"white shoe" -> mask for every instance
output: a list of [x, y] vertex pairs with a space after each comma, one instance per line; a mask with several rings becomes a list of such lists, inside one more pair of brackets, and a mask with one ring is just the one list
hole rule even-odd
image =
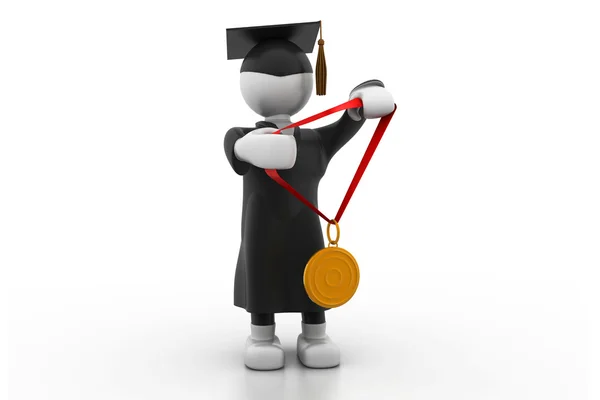
[[302, 334], [298, 335], [297, 348], [298, 358], [304, 366], [311, 368], [331, 368], [340, 365], [340, 352], [339, 348], [326, 334], [326, 324], [306, 324], [302, 323]]
[[275, 334], [275, 325], [265, 326], [261, 326], [251, 325], [251, 334], [247, 339], [244, 357], [244, 361], [246, 366], [251, 369], [264, 371], [281, 369], [285, 363], [285, 354], [279, 339]]

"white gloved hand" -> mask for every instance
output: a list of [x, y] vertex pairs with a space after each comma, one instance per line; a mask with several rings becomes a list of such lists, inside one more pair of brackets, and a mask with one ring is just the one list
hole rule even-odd
[[[385, 88], [381, 82], [377, 81], [370, 81], [358, 86], [350, 95], [350, 99], [359, 98], [363, 101], [362, 116], [367, 119], [380, 118], [389, 114], [394, 110], [395, 105], [393, 97], [389, 91]], [[359, 109], [351, 109], [347, 111], [353, 119], [358, 121], [361, 117]]]
[[235, 142], [234, 149], [235, 156], [240, 160], [251, 164], [259, 168], [266, 169], [289, 169], [293, 167], [295, 163], [297, 154], [297, 148], [295, 139], [292, 135], [278, 134], [273, 134], [277, 129], [269, 127], [253, 130]]

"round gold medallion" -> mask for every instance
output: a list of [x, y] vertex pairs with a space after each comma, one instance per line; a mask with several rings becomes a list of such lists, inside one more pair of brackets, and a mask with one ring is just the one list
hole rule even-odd
[[341, 306], [350, 300], [356, 292], [359, 283], [360, 275], [358, 264], [352, 255], [344, 249], [337, 247], [328, 247], [319, 251], [313, 255], [307, 264], [304, 273], [304, 285], [309, 298], [315, 303], [324, 308], [333, 308]]
[[346, 250], [337, 246], [339, 238], [339, 228], [336, 222], [332, 221], [336, 225], [337, 235], [336, 240], [332, 240], [329, 231], [330, 224], [327, 229], [327, 234], [329, 241], [329, 247], [322, 249], [313, 255], [307, 264], [304, 273], [304, 283], [305, 289], [310, 299], [319, 306], [326, 308], [333, 308], [341, 306], [350, 300], [356, 292], [359, 283], [360, 275], [358, 264], [354, 257]]

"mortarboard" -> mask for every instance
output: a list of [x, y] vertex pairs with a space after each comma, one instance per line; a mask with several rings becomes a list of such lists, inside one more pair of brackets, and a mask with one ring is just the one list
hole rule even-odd
[[[227, 60], [244, 59], [240, 72], [256, 72], [279, 76], [283, 76], [300, 73], [313, 72], [311, 64], [305, 53], [312, 53], [316, 41], [319, 46], [316, 68], [316, 83], [317, 95], [326, 95], [326, 65], [323, 47], [324, 43], [322, 36], [321, 21], [314, 22], [235, 28], [226, 29], [227, 47]], [[316, 40], [319, 33], [321, 34], [318, 41]]]

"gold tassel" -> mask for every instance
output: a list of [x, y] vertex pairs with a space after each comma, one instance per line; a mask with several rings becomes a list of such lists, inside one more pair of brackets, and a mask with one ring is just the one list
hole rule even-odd
[[322, 23], [320, 26], [320, 38], [318, 42], [319, 47], [318, 52], [316, 67], [316, 89], [317, 95], [321, 96], [326, 94], [327, 72], [325, 57], [324, 52], [324, 41], [322, 38]]

